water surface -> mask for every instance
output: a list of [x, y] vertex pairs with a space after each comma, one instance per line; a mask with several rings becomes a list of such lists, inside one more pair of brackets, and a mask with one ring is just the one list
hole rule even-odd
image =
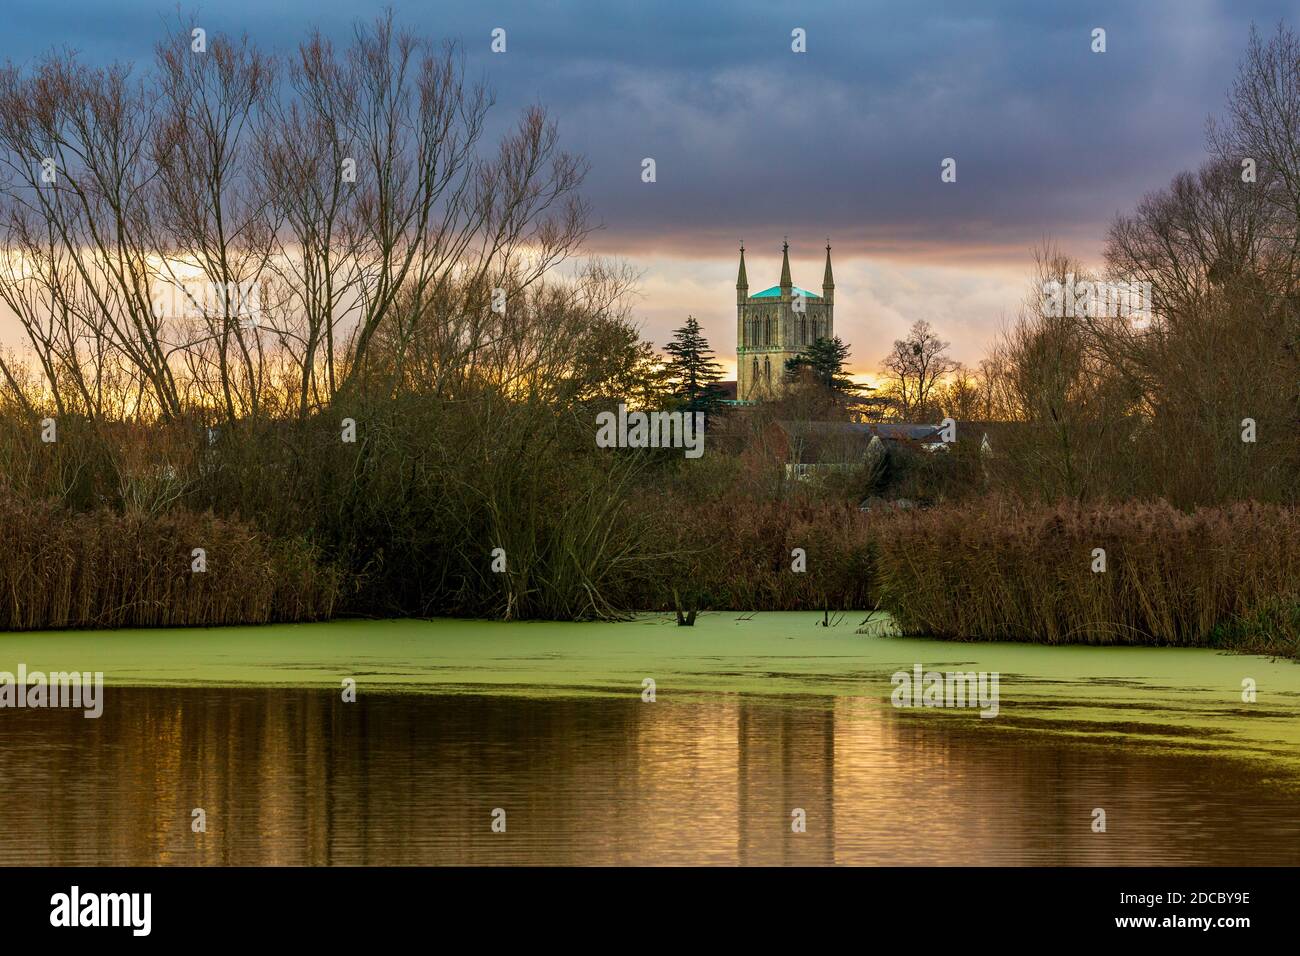
[[[0, 863], [10, 864], [979, 864], [1300, 864], [1300, 815], [1294, 793], [1270, 782], [1260, 764], [1214, 756], [1133, 749], [1050, 734], [992, 732], [977, 719], [919, 719], [868, 699], [842, 695], [679, 694], [647, 704], [634, 693], [621, 697], [363, 693], [348, 704], [337, 691], [300, 688], [117, 688], [108, 690], [103, 718], [88, 721], [75, 711], [10, 710], [0, 714]], [[207, 833], [191, 832], [192, 809], [206, 810]], [[1107, 833], [1092, 832], [1093, 808], [1106, 810]], [[806, 812], [807, 832], [790, 832], [795, 808]], [[492, 832], [492, 813], [505, 809], [506, 833]]]

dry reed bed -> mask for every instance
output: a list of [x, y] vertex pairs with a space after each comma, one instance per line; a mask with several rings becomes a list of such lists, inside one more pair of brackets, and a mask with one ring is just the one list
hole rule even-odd
[[[1216, 628], [1256, 613], [1262, 607], [1298, 600], [1300, 589], [1300, 509], [1245, 503], [1184, 513], [1162, 502], [1090, 506], [1072, 504], [1033, 506], [994, 500], [965, 505], [892, 515], [874, 525], [875, 567], [882, 600], [905, 632], [959, 639], [1202, 646], [1213, 643]], [[1105, 572], [1094, 571], [1094, 549], [1105, 550]]]
[[[673, 608], [672, 590], [676, 589], [685, 601], [703, 608], [755, 611], [862, 609], [873, 605], [869, 517], [851, 503], [797, 500], [776, 501], [741, 497], [701, 503], [652, 498], [646, 506], [672, 518], [673, 535], [660, 549], [671, 556], [653, 587], [637, 606], [662, 610]], [[802, 570], [796, 572], [796, 548], [802, 550]]]
[[[323, 619], [332, 614], [340, 579], [332, 569], [320, 566], [304, 547], [268, 540], [242, 525], [207, 514], [177, 511], [164, 515], [123, 514], [107, 510], [73, 513], [50, 503], [0, 502], [0, 523], [5, 541], [0, 552], [0, 630], [228, 625]], [[195, 547], [206, 551], [206, 572], [191, 570]]]
[[[1014, 640], [1053, 643], [1213, 645], [1295, 654], [1300, 621], [1300, 508], [1242, 503], [1187, 513], [1163, 503], [1033, 505], [998, 499], [912, 511], [863, 514], [852, 506], [822, 502], [735, 500], [689, 503], [663, 496], [640, 504], [672, 519], [628, 553], [623, 531], [597, 549], [584, 543], [595, 525], [583, 523], [560, 550], [599, 565], [612, 560], [618, 574], [590, 573], [580, 583], [610, 607], [671, 609], [675, 590], [689, 607], [740, 610], [888, 609], [906, 633], [964, 640]], [[236, 521], [178, 508], [157, 516], [103, 509], [77, 512], [55, 504], [0, 502], [0, 629], [225, 625], [325, 619], [336, 613], [344, 583], [357, 583], [295, 540], [275, 540]], [[554, 561], [529, 571], [536, 616], [574, 616], [570, 603], [555, 601], [579, 585], [542, 574]], [[499, 582], [480, 579], [475, 602], [493, 603]], [[207, 572], [190, 570], [195, 547], [206, 549]], [[792, 570], [796, 547], [806, 552], [806, 571]], [[1105, 549], [1105, 572], [1094, 572], [1094, 549]], [[658, 568], [652, 573], [627, 573], [645, 559]], [[595, 526], [613, 520], [599, 509]]]

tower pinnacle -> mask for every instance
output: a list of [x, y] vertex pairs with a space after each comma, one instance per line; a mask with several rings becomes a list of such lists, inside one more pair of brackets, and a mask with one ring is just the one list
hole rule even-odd
[[748, 296], [748, 283], [746, 267], [744, 256], [744, 246], [742, 240], [740, 246], [740, 257], [736, 288], [737, 302], [738, 306], [744, 303]]

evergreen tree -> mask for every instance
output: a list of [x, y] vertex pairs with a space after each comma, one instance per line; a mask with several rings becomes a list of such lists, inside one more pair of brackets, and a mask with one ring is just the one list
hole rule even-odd
[[707, 339], [703, 336], [699, 322], [689, 315], [684, 326], [674, 331], [674, 338], [664, 347], [668, 357], [666, 367], [678, 398], [689, 411], [711, 411], [717, 406], [723, 394], [716, 384], [721, 377], [721, 365], [715, 361]]
[[848, 395], [854, 395], [864, 387], [849, 379], [843, 370], [851, 351], [838, 336], [832, 339], [820, 338], [804, 348], [800, 354], [788, 360], [785, 365], [786, 378], [792, 380], [807, 370], [815, 381], [829, 389]]

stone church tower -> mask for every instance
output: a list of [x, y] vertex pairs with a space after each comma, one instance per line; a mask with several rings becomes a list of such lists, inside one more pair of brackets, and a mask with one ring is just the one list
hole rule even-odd
[[826, 262], [821, 296], [792, 285], [787, 242], [783, 247], [783, 263], [779, 284], [749, 296], [743, 243], [741, 247], [737, 287], [737, 400], [755, 401], [775, 395], [780, 389], [787, 359], [793, 358], [816, 339], [833, 337], [833, 304], [834, 290], [829, 243], [826, 248]]

